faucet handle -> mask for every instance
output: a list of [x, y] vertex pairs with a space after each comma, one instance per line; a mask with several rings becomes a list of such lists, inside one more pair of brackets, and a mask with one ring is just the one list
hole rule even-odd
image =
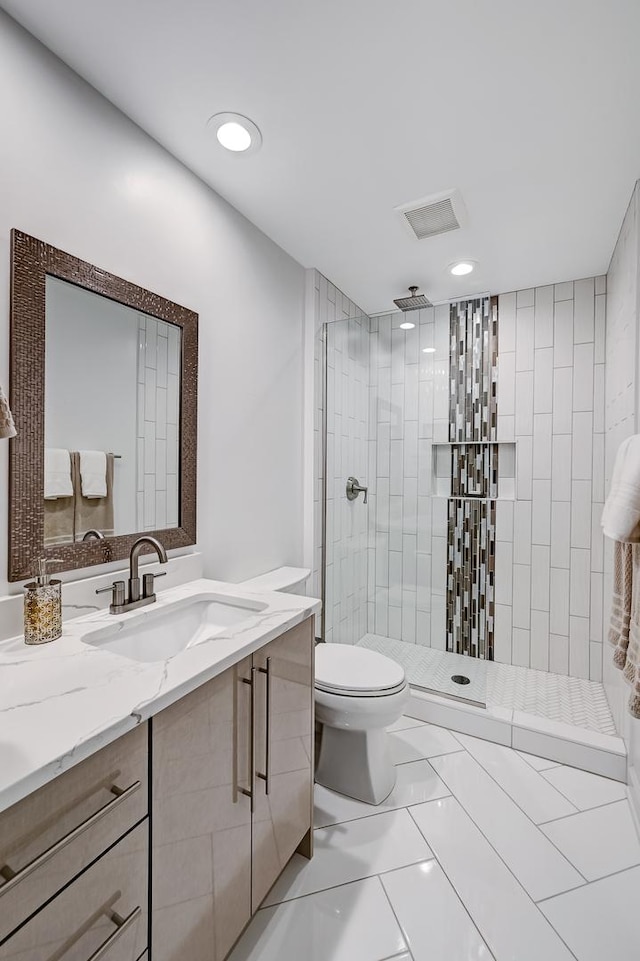
[[367, 505], [368, 499], [368, 486], [362, 486], [357, 478], [350, 476], [347, 481], [346, 488], [346, 495], [348, 500], [352, 501], [356, 499], [360, 493], [364, 493], [363, 503]]
[[152, 572], [143, 574], [143, 593], [142, 595], [144, 599], [155, 595], [154, 586], [154, 582], [156, 578], [166, 576], [167, 571], [155, 573]]
[[111, 608], [124, 606], [125, 602], [125, 582], [121, 580], [112, 583], [111, 586], [100, 589], [96, 589], [96, 594], [100, 594], [110, 592], [112, 593]]

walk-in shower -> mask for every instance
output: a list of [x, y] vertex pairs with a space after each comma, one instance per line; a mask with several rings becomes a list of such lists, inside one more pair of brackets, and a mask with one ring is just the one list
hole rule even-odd
[[481, 296], [404, 313], [399, 311], [371, 317], [352, 309], [345, 317], [346, 299], [326, 302], [329, 322], [321, 325], [316, 354], [319, 463], [320, 575], [324, 605], [322, 636], [325, 641], [362, 645], [387, 654], [403, 664], [412, 687], [471, 702], [541, 716], [611, 734], [614, 730], [601, 683], [602, 645], [589, 639], [602, 637], [602, 539], [597, 525], [601, 480], [595, 451], [601, 449], [604, 401], [597, 387], [604, 360], [599, 358], [602, 290], [593, 279], [493, 297]]
[[[327, 641], [362, 644], [401, 660], [413, 685], [484, 704], [486, 683], [480, 660], [492, 655], [494, 610], [495, 498], [498, 481], [495, 402], [496, 307], [481, 297], [451, 311], [448, 305], [369, 318], [363, 315], [326, 325], [324, 333], [324, 392], [325, 518], [323, 543], [325, 603], [324, 636]], [[451, 363], [452, 344], [462, 359], [454, 372]]]

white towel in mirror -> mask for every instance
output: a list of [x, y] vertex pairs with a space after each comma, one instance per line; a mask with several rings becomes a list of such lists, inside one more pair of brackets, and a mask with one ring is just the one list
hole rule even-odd
[[11, 438], [16, 436], [16, 431], [13, 417], [6, 398], [1, 386], [0, 387], [0, 438]]
[[45, 448], [45, 465], [44, 498], [48, 500], [73, 496], [73, 488], [71, 474], [70, 452], [66, 449], [54, 448]]
[[81, 488], [82, 496], [88, 498], [103, 498], [107, 496], [107, 481], [106, 477], [107, 457], [105, 451], [85, 450], [79, 451], [80, 463]]

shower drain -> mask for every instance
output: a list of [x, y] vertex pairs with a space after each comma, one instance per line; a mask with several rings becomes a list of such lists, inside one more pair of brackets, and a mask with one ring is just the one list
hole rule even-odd
[[451, 680], [455, 683], [461, 685], [466, 685], [470, 683], [470, 679], [466, 676], [457, 674], [451, 676]]

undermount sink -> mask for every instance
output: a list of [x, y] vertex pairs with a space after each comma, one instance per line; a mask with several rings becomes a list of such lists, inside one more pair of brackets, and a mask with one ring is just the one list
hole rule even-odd
[[245, 624], [250, 624], [258, 614], [266, 609], [266, 604], [246, 598], [235, 597], [231, 598], [211, 594], [178, 601], [171, 605], [141, 612], [130, 619], [122, 620], [86, 634], [83, 639], [84, 643], [141, 662], [163, 661], [216, 636], [224, 633], [229, 627], [238, 628]]

